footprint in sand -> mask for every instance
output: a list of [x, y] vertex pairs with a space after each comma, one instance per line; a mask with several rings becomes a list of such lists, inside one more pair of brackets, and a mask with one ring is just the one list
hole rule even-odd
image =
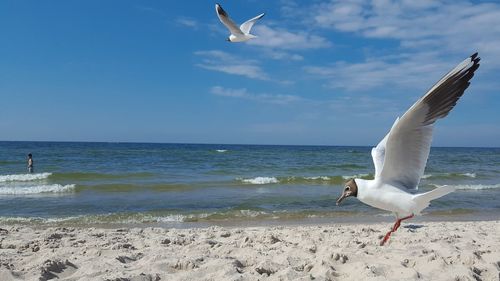
[[67, 260], [64, 263], [60, 260], [46, 260], [41, 268], [41, 275], [39, 279], [41, 281], [45, 281], [50, 280], [55, 278], [60, 279], [65, 278], [71, 275], [76, 271], [78, 267], [72, 263]]
[[130, 256], [119, 256], [115, 258], [120, 262], [125, 264], [128, 263], [136, 261], [142, 258], [143, 256], [143, 254], [141, 253], [136, 254], [138, 255], [133, 255], [129, 257]]

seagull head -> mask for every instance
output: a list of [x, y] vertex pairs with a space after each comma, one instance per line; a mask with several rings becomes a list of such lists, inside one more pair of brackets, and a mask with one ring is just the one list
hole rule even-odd
[[336, 204], [337, 205], [338, 205], [346, 198], [352, 196], [357, 197], [358, 187], [355, 181], [355, 179], [351, 179], [346, 182], [342, 195], [337, 199]]

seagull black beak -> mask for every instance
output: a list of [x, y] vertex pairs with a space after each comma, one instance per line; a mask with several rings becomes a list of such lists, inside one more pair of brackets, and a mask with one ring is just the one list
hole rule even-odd
[[346, 198], [350, 196], [350, 192], [344, 192], [336, 201], [336, 205], [338, 205]]

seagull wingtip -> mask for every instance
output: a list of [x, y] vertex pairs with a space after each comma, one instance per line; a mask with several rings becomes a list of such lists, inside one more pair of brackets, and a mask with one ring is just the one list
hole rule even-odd
[[479, 61], [482, 59], [478, 56], [478, 52], [475, 52], [474, 54], [470, 56], [470, 60], [473, 62], [475, 63], [473, 64], [479, 65]]

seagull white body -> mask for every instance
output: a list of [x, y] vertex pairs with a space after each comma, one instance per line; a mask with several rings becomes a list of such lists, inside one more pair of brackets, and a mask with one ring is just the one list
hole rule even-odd
[[228, 28], [231, 33], [227, 40], [231, 42], [243, 42], [257, 37], [257, 36], [250, 34], [251, 29], [257, 20], [263, 17], [265, 14], [263, 13], [245, 22], [238, 27], [231, 19], [229, 16], [219, 4], [215, 5], [217, 15], [220, 21]]
[[475, 71], [479, 66], [479, 58], [476, 53], [465, 60], [447, 74], [440, 80], [405, 113], [401, 118], [397, 118], [390, 131], [371, 152], [375, 168], [375, 176], [373, 180], [353, 179], [346, 184], [343, 194], [338, 198], [337, 203], [350, 196], [355, 196], [362, 202], [373, 207], [391, 212], [396, 215], [397, 221], [393, 228], [384, 238], [382, 245], [399, 226], [401, 221], [420, 214], [422, 210], [428, 207], [431, 201], [454, 191], [454, 187], [446, 186], [440, 187], [425, 193], [413, 194], [407, 191], [418, 189], [418, 185], [423, 174], [430, 150], [434, 125], [435, 121], [446, 116], [451, 110], [470, 84], [469, 80], [473, 77]]
[[413, 215], [420, 215], [421, 211], [428, 207], [431, 201], [455, 190], [451, 187], [442, 187], [433, 191], [434, 195], [438, 195], [436, 192], [439, 190], [439, 197], [434, 196], [426, 197], [420, 196], [424, 194], [412, 194], [392, 185], [375, 180], [371, 180], [355, 179], [358, 186], [358, 193], [357, 198], [362, 202], [373, 207], [391, 212], [395, 215], [397, 219]]

